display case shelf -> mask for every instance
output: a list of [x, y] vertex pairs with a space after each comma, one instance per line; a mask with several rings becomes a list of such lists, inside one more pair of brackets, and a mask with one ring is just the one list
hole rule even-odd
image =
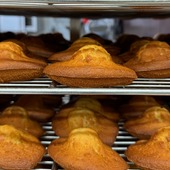
[[0, 3], [0, 13], [3, 14], [8, 14], [12, 15], [16, 14], [23, 15], [43, 15], [48, 16], [50, 15], [66, 17], [115, 17], [126, 17], [130, 16], [139, 17], [144, 17], [153, 16], [151, 17], [164, 16], [170, 14], [170, 0], [165, 0], [161, 1], [155, 0], [103, 0], [96, 0], [98, 1], [93, 0], [89, 1], [89, 0], [53, 0], [23, 0], [25, 1], [17, 0], [12, 0], [8, 1], [2, 0]]
[[70, 87], [63, 85], [58, 84], [47, 78], [39, 78], [31, 81], [22, 81], [7, 83], [1, 83], [0, 86], [0, 94], [50, 94], [65, 95], [63, 94], [72, 95], [84, 95], [82, 94], [89, 95], [140, 95], [150, 95], [165, 96], [169, 96], [170, 94], [170, 78], [164, 79], [155, 79], [137, 78], [139, 79], [133, 81], [132, 84], [123, 86], [119, 86], [104, 88], [76, 88]]

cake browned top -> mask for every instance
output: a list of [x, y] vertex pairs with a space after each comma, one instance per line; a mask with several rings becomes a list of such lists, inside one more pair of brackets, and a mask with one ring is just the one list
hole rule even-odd
[[91, 38], [87, 37], [82, 37], [78, 39], [73, 42], [69, 48], [63, 51], [55, 53], [56, 54], [51, 55], [48, 59], [50, 61], [66, 61], [71, 59], [73, 54], [82, 47], [86, 45], [93, 45], [91, 44], [102, 45], [99, 42]]

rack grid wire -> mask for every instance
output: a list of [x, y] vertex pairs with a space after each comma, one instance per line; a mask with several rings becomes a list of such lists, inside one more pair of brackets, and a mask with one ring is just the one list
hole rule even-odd
[[125, 95], [123, 94], [130, 95], [150, 95], [165, 96], [169, 96], [170, 94], [170, 78], [162, 79], [153, 79], [139, 78], [135, 80], [130, 84], [129, 85], [119, 86], [104, 88], [78, 88], [74, 87], [74, 88], [59, 84], [53, 81], [48, 78], [38, 78], [31, 81], [21, 81], [6, 83], [1, 83], [0, 86], [0, 94], [54, 94], [65, 95], [63, 94], [74, 95], [88, 94], [93, 95]]

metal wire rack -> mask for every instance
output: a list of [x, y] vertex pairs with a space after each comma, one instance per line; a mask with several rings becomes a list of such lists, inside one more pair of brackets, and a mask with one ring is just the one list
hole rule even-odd
[[40, 78], [30, 81], [22, 81], [7, 83], [1, 83], [0, 86], [0, 94], [55, 94], [62, 95], [66, 94], [71, 95], [79, 95], [83, 94], [100, 95], [150, 95], [165, 96], [169, 96], [170, 94], [170, 78], [162, 79], [153, 79], [139, 78], [135, 80], [129, 85], [122, 86], [118, 86], [106, 88], [74, 88], [63, 85], [57, 84], [48, 78]]
[[[126, 159], [126, 157], [124, 154], [124, 153], [128, 146], [136, 142], [136, 138], [128, 134], [123, 127], [124, 122], [122, 121], [121, 121], [118, 123], [119, 127], [119, 132], [115, 142], [113, 146], [112, 145], [112, 149], [119, 153], [120, 156], [126, 160], [130, 167], [129, 170], [138, 170], [140, 169], [136, 168], [134, 164]], [[40, 161], [35, 169], [36, 170], [62, 170], [62, 168], [60, 166], [53, 162], [53, 161], [49, 156], [47, 153], [43, 158], [41, 162]], [[41, 139], [41, 143], [47, 147], [51, 142], [53, 140], [57, 138], [57, 137], [52, 129], [51, 122], [50, 122], [43, 124], [43, 127], [46, 132], [46, 133]]]

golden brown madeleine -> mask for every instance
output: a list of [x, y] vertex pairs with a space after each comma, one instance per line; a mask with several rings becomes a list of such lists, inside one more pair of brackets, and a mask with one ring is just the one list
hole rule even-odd
[[102, 104], [96, 99], [92, 98], [93, 97], [83, 96], [79, 96], [75, 101], [73, 105], [74, 107], [78, 107], [85, 108], [89, 109], [95, 112], [103, 112]]
[[47, 66], [44, 70], [44, 74], [45, 74], [53, 80], [54, 80], [62, 84], [75, 87], [105, 87], [119, 85], [124, 85], [132, 83], [133, 80], [137, 78], [136, 74], [133, 70], [118, 64], [114, 63], [110, 55], [103, 47], [95, 45], [86, 45], [78, 50], [78, 51], [74, 53], [73, 57], [70, 60], [62, 62], [57, 62]]
[[45, 153], [45, 149], [44, 147], [36, 137], [26, 132], [25, 132], [18, 130], [11, 126], [7, 125], [2, 125], [4, 126], [0, 126], [0, 148], [1, 146], [0, 153], [1, 157], [0, 158], [0, 168], [5, 169], [15, 169], [13, 170], [20, 169], [30, 169], [34, 168], [37, 164], [41, 160]]
[[102, 45], [99, 42], [91, 38], [87, 37], [82, 37], [78, 39], [73, 42], [69, 48], [63, 51], [55, 53], [55, 54], [52, 55], [47, 59], [52, 62], [61, 61], [66, 61], [71, 59], [74, 53], [80, 49], [82, 47], [86, 45], [93, 45], [91, 44], [98, 45]]
[[6, 82], [22, 80], [31, 80], [31, 79], [39, 77], [43, 75], [43, 70], [46, 65], [48, 64], [44, 62], [44, 61], [32, 58], [27, 57], [24, 53], [23, 48], [17, 44], [13, 42], [7, 41], [3, 41], [5, 42], [0, 42], [0, 81], [1, 83]]
[[170, 77], [170, 47], [167, 43], [159, 41], [150, 41], [141, 47], [133, 58], [126, 62], [124, 65], [132, 69], [136, 72], [139, 77], [154, 78], [165, 78]]
[[22, 95], [22, 97], [21, 95], [15, 103], [14, 101], [14, 105], [23, 107], [27, 112], [30, 118], [39, 122], [46, 122], [50, 120], [51, 120], [51, 119], [55, 113], [55, 110], [51, 107], [52, 108], [48, 107], [47, 106], [43, 100], [43, 96], [41, 95]]
[[45, 61], [45, 59], [29, 51], [25, 43], [22, 42], [16, 39], [8, 39], [5, 41], [3, 42], [12, 42], [19, 45], [22, 49], [24, 53], [27, 57], [37, 59], [43, 61]]
[[170, 114], [168, 110], [166, 108], [158, 106], [154, 106], [150, 108], [149, 108], [145, 111], [141, 117], [125, 122], [124, 126], [127, 131], [134, 136], [135, 136], [141, 139], [146, 139], [150, 138], [150, 136], [154, 134], [158, 129], [163, 127], [170, 126]]
[[110, 147], [104, 144], [103, 143], [99, 138], [97, 133], [93, 130], [88, 128], [80, 128], [74, 130], [70, 133], [68, 138], [60, 138], [55, 140], [50, 144], [48, 148], [48, 152], [52, 159], [60, 165], [65, 169], [70, 170], [123, 170], [127, 170], [128, 166], [126, 162]]
[[[120, 119], [119, 113], [116, 111], [115, 111], [113, 107], [112, 108], [109, 102], [114, 102], [107, 98], [103, 99], [103, 98], [99, 100], [98, 97], [102, 98], [100, 97], [102, 96], [88, 96], [82, 95], [84, 96], [79, 96], [77, 97], [73, 100], [66, 104], [62, 106], [58, 113], [55, 115], [59, 115], [63, 117], [68, 115], [67, 113], [72, 109], [76, 107], [79, 107], [89, 109], [95, 112], [96, 113], [100, 114], [105, 117], [115, 122], [118, 122]], [[103, 94], [102, 97], [104, 97]], [[112, 105], [114, 104], [112, 103], [111, 103]], [[104, 103], [105, 102], [107, 103]]]
[[100, 139], [106, 144], [111, 146], [114, 142], [118, 133], [118, 125], [110, 120], [101, 115], [97, 114], [90, 110], [85, 108], [77, 107], [76, 109], [76, 107], [73, 109], [69, 111], [68, 116], [64, 117], [61, 115], [56, 115], [52, 122], [52, 127], [56, 134], [61, 137], [68, 137], [69, 133], [74, 129], [81, 128], [85, 127], [90, 128], [94, 130], [98, 133]]
[[52, 51], [40, 36], [31, 36], [25, 35], [23, 36], [19, 39], [18, 40], [24, 43], [27, 47], [28, 51], [40, 57], [47, 58], [53, 54], [54, 54], [54, 51]]
[[127, 51], [119, 55], [120, 58], [122, 59], [124, 63], [126, 62], [135, 56], [139, 49], [144, 45], [151, 41], [152, 40], [144, 39], [141, 39], [137, 40], [131, 44], [129, 51]]
[[1, 115], [0, 116], [0, 125], [5, 125], [5, 124], [14, 126], [16, 128], [20, 130], [28, 132], [35, 136], [39, 138], [40, 137], [44, 134], [44, 131], [39, 123], [35, 121], [30, 119], [27, 112], [23, 107], [15, 106], [10, 106], [3, 110], [3, 111]]
[[160, 106], [160, 103], [154, 98], [156, 97], [143, 95], [141, 96], [132, 96], [127, 103], [122, 104], [118, 109], [121, 114], [121, 116], [123, 119], [127, 120], [139, 117], [143, 114], [145, 110], [153, 106]]
[[80, 107], [89, 109], [95, 112], [100, 114], [105, 117], [113, 121], [117, 122], [119, 119], [119, 114], [112, 108], [103, 104], [103, 102], [101, 102], [97, 99], [95, 97], [89, 96], [81, 96], [78, 98], [77, 99], [73, 105], [75, 107]]
[[135, 163], [136, 165], [144, 170], [169, 170], [170, 168], [170, 139], [170, 126], [159, 129], [149, 140], [140, 140], [136, 142], [136, 143], [129, 146], [125, 152], [125, 154], [129, 160]]

